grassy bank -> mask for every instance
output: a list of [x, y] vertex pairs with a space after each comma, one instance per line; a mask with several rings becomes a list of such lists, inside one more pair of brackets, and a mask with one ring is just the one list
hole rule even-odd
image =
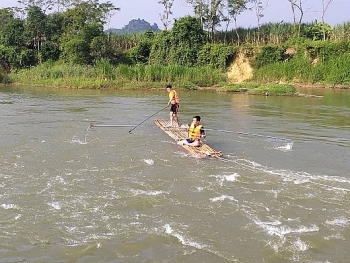
[[2, 76], [3, 79], [26, 85], [61, 87], [88, 89], [125, 89], [162, 88], [169, 83], [178, 88], [195, 89], [203, 87], [210, 87], [222, 92], [247, 92], [251, 94], [290, 95], [296, 94], [291, 84], [302, 84], [312, 86], [322, 86], [332, 88], [350, 88], [350, 71], [348, 67], [350, 63], [350, 47], [349, 42], [331, 43], [304, 41], [300, 43], [290, 43], [285, 45], [247, 46], [236, 51], [233, 57], [226, 61], [227, 68], [234, 63], [238, 63], [234, 73], [238, 75], [244, 74], [243, 69], [254, 73], [242, 83], [230, 83], [228, 71], [210, 66], [196, 66], [192, 67], [175, 65], [166, 66], [162, 65], [146, 65], [142, 64], [130, 65], [118, 64], [117, 66], [113, 65], [106, 59], [100, 59], [93, 65], [66, 64], [60, 61], [54, 62], [46, 62], [35, 67], [19, 70], [11, 73], [7, 76]]
[[267, 83], [271, 82], [280, 81], [290, 83], [292, 82], [297, 83], [322, 84], [330, 87], [341, 86], [345, 87], [350, 85], [350, 73], [349, 69], [350, 61], [349, 53], [344, 55], [340, 55], [336, 58], [323, 61], [316, 61], [314, 62], [304, 57], [293, 58], [288, 63], [284, 62], [277, 62], [265, 65], [257, 70], [254, 75], [254, 80]]
[[41, 85], [59, 87], [64, 87], [88, 89], [128, 89], [151, 88], [158, 88], [163, 87], [170, 82], [174, 86], [194, 89], [199, 86], [213, 86], [221, 82], [225, 82], [226, 75], [222, 71], [213, 69], [209, 67], [202, 67], [166, 66], [147, 66], [143, 65], [131, 66], [124, 65], [112, 66], [106, 61], [100, 61], [94, 66], [86, 66], [51, 63], [45, 63], [33, 68], [20, 70], [18, 72], [9, 74], [12, 81], [23, 84], [32, 85]]
[[142, 65], [136, 66], [131, 66], [121, 65], [117, 67], [113, 67], [108, 63], [102, 63], [98, 64], [94, 67], [90, 66], [70, 65], [62, 63], [45, 63], [33, 68], [24, 69], [8, 75], [12, 82], [23, 85], [36, 86], [44, 86], [83, 89], [129, 89], [162, 88], [169, 83], [178, 88], [190, 89], [207, 88], [214, 89], [219, 92], [247, 92], [252, 95], [297, 95], [297, 92], [293, 85], [285, 84], [258, 84], [258, 82], [251, 82], [231, 84], [226, 82], [226, 74], [219, 70], [215, 70], [209, 67], [204, 67], [194, 68], [178, 66], [146, 66]]

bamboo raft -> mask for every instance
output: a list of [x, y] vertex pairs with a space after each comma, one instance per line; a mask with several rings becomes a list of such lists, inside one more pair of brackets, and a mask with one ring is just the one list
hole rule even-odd
[[[187, 129], [183, 128], [175, 127], [169, 127], [170, 125], [170, 121], [168, 120], [154, 120], [155, 124], [172, 138], [176, 141], [183, 140], [181, 139], [185, 139], [188, 137], [188, 133]], [[223, 155], [221, 151], [216, 151], [206, 144], [203, 143], [201, 146], [197, 147], [190, 146], [186, 145], [180, 145], [184, 148], [193, 156], [198, 158], [211, 157], [217, 158], [222, 156]]]

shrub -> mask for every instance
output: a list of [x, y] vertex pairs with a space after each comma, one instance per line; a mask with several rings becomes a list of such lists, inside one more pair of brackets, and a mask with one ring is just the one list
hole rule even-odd
[[222, 44], [206, 44], [200, 51], [198, 56], [198, 60], [197, 64], [200, 66], [207, 66], [207, 65], [213, 68], [224, 70], [228, 69], [227, 68], [234, 58], [236, 54], [236, 49], [231, 46], [226, 45]]
[[262, 48], [261, 52], [258, 53], [253, 63], [254, 67], [259, 68], [265, 65], [270, 64], [276, 62], [282, 61], [283, 59], [283, 55], [285, 50], [282, 47], [278, 46], [270, 46], [269, 45], [262, 47]]
[[42, 45], [40, 53], [41, 53], [41, 58], [42, 62], [44, 62], [50, 60], [55, 61], [59, 59], [60, 51], [59, 52], [59, 47], [57, 43], [51, 41], [47, 41]]

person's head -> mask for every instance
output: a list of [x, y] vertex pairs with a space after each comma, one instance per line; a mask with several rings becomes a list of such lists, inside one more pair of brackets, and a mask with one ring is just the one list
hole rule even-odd
[[172, 86], [171, 85], [167, 85], [166, 88], [167, 91], [169, 92], [172, 88]]
[[200, 122], [201, 118], [200, 116], [194, 116], [193, 118], [193, 122]]

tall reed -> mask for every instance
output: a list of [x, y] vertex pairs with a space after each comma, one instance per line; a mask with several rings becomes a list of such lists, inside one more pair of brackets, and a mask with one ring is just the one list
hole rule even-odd
[[[68, 86], [86, 88], [112, 88], [151, 87], [158, 87], [163, 86], [167, 83], [174, 83], [179, 86], [188, 87], [192, 88], [198, 86], [212, 86], [225, 81], [225, 73], [217, 69], [213, 69], [209, 66], [197, 67], [196, 68], [173, 65], [169, 66], [153, 65], [144, 65], [140, 64], [135, 66], [126, 65], [122, 64], [117, 66], [113, 66], [106, 60], [98, 60], [95, 67], [89, 66], [45, 63], [33, 68], [20, 70], [15, 74], [10, 74], [14, 80], [22, 83], [51, 85], [58, 86]], [[30, 80], [27, 75], [31, 76]]]

